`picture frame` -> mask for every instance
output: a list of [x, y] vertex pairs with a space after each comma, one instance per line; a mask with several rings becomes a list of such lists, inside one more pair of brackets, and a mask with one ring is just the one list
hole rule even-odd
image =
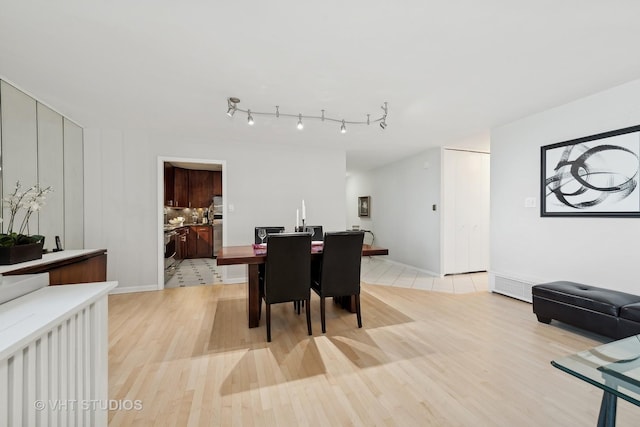
[[360, 196], [362, 197], [358, 197], [358, 216], [361, 217], [370, 217], [370, 206], [371, 208], [370, 196]]
[[541, 147], [540, 217], [640, 217], [640, 189], [638, 185], [640, 166], [640, 125], [638, 125], [548, 145]]

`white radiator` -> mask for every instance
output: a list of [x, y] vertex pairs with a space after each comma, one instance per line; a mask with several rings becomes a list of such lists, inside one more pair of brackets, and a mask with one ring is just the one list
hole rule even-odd
[[507, 277], [506, 276], [494, 273], [490, 273], [489, 277], [490, 281], [490, 290], [494, 292], [509, 296], [515, 298], [531, 303], [532, 301], [531, 287], [536, 283], [533, 281]]
[[47, 287], [0, 305], [0, 426], [106, 426], [108, 413], [107, 392], [107, 354], [108, 350], [107, 303], [107, 292], [117, 285], [112, 282]]

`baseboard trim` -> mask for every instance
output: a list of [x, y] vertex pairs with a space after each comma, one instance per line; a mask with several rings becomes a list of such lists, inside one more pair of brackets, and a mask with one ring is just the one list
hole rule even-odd
[[227, 279], [223, 280], [221, 284], [225, 285], [226, 284], [234, 284], [247, 283], [247, 281], [246, 277], [244, 278], [238, 277], [240, 278]]
[[142, 292], [157, 291], [159, 286], [155, 284], [153, 285], [135, 286], [131, 286], [117, 287], [110, 291], [109, 294], [122, 294], [129, 293]]

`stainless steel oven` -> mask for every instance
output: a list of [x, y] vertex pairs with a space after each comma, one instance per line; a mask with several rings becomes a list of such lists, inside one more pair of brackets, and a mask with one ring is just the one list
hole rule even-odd
[[165, 279], [165, 283], [172, 277], [175, 270], [176, 258], [175, 260], [177, 244], [178, 233], [172, 230], [170, 231], [165, 231], [164, 236], [165, 249], [164, 250], [164, 259]]

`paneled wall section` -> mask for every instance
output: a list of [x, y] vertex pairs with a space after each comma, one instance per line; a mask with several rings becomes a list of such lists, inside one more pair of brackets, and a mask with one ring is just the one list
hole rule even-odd
[[[55, 236], [60, 236], [63, 247], [71, 249], [82, 249], [84, 245], [83, 131], [82, 128], [48, 107], [6, 82], [0, 80], [0, 137], [2, 198], [13, 192], [18, 181], [24, 190], [38, 183], [42, 188], [51, 186], [54, 191], [47, 195], [46, 204], [39, 213], [33, 213], [24, 234], [40, 234], [45, 236], [45, 249], [55, 248]], [[8, 230], [9, 216], [6, 206], [3, 210], [2, 233]], [[24, 208], [16, 217], [13, 231], [18, 233], [24, 214]]]

